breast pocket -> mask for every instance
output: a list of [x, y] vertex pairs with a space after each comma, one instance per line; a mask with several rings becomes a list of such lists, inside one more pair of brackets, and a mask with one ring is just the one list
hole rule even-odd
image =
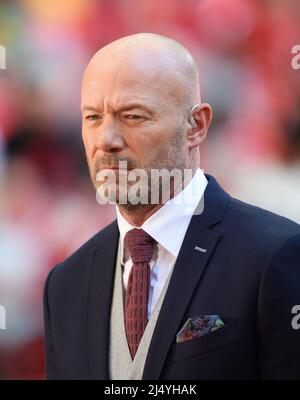
[[174, 343], [171, 347], [171, 351], [169, 361], [172, 362], [179, 361], [211, 352], [215, 351], [234, 342], [237, 338], [237, 333], [238, 325], [236, 321], [230, 321], [221, 328], [206, 335], [200, 337], [196, 337], [188, 341], [179, 343]]

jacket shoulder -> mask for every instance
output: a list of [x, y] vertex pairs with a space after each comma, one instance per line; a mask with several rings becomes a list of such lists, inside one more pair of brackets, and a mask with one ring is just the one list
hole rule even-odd
[[115, 219], [114, 221], [98, 232], [81, 246], [73, 253], [69, 256], [62, 262], [55, 266], [49, 273], [48, 277], [53, 276], [63, 275], [72, 273], [76, 274], [81, 272], [81, 270], [86, 270], [86, 268], [93, 256], [95, 250], [107, 244], [107, 242], [111, 241], [113, 237], [118, 234], [117, 220]]
[[235, 223], [236, 227], [241, 230], [241, 233], [248, 234], [254, 233], [260, 237], [260, 241], [265, 243], [274, 241], [280, 243], [288, 238], [300, 233], [300, 225], [293, 221], [285, 217], [276, 214], [272, 212], [254, 205], [245, 202], [235, 198], [231, 197], [231, 201], [229, 203], [226, 219], [232, 223]]

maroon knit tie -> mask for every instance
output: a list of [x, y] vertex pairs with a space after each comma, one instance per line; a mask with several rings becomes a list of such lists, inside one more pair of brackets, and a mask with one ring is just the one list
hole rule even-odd
[[125, 300], [125, 327], [128, 344], [132, 358], [134, 358], [148, 321], [147, 314], [149, 289], [150, 285], [150, 276], [151, 272], [149, 263], [151, 261], [156, 241], [144, 231], [141, 229], [132, 229], [126, 233], [124, 241], [125, 241], [125, 245], [129, 252], [133, 263], [129, 277]]

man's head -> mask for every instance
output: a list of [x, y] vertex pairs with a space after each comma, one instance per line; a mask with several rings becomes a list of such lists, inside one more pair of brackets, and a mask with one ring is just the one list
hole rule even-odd
[[[211, 107], [207, 104], [201, 104], [197, 65], [188, 50], [174, 40], [159, 35], [148, 33], [141, 33], [122, 38], [109, 44], [98, 51], [91, 60], [85, 71], [82, 84], [82, 115], [83, 119], [82, 134], [91, 176], [95, 187], [99, 185], [96, 181], [97, 172], [106, 167], [118, 166], [118, 161], [127, 161], [128, 170], [140, 168], [148, 172], [152, 169], [166, 168], [170, 170], [177, 168], [181, 170], [189, 168], [195, 171], [199, 164], [199, 146], [204, 139], [211, 120]], [[200, 104], [192, 111], [196, 126], [192, 126], [189, 119], [191, 109], [196, 104]]]

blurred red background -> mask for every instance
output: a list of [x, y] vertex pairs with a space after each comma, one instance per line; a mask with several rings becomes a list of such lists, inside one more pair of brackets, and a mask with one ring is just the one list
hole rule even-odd
[[292, 47], [300, 43], [300, 3], [296, 0], [92, 0], [54, 0], [50, 1], [28, 0], [2, 1], [0, 5], [0, 44], [6, 48], [6, 69], [0, 70], [0, 305], [6, 306], [7, 330], [0, 330], [0, 379], [44, 379], [42, 294], [45, 277], [51, 268], [70, 254], [97, 231], [110, 222], [115, 216], [114, 207], [98, 205], [89, 179], [81, 140], [80, 101], [81, 76], [90, 57], [102, 46], [122, 36], [138, 32], [154, 32], [176, 39], [191, 50], [199, 64], [203, 98], [213, 106], [214, 119], [206, 142], [202, 148], [202, 169], [215, 176], [230, 193], [246, 201], [265, 207], [300, 223], [300, 70], [292, 68]]

